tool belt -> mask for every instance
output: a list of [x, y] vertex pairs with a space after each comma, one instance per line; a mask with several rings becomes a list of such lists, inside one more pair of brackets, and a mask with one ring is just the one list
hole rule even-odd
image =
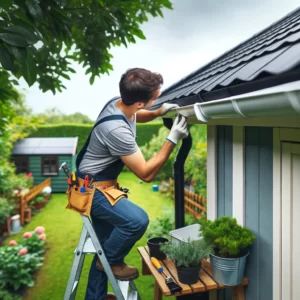
[[119, 185], [116, 180], [112, 180], [93, 182], [92, 186], [86, 187], [84, 192], [80, 192], [80, 187], [82, 187], [84, 183], [84, 180], [80, 178], [77, 178], [79, 187], [75, 186], [69, 186], [66, 192], [68, 200], [68, 204], [66, 208], [73, 210], [83, 215], [88, 216], [90, 215], [90, 212], [94, 195], [96, 189], [103, 194], [113, 207], [121, 198], [127, 197], [127, 193], [123, 191], [119, 190]]

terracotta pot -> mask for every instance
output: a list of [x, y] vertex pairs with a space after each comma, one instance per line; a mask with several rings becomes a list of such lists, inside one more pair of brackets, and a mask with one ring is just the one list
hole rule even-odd
[[44, 205], [43, 201], [42, 203], [35, 203], [34, 205], [35, 209], [38, 209], [36, 210], [41, 209], [42, 209]]
[[24, 211], [24, 221], [27, 223], [31, 221], [32, 216], [31, 212], [31, 208], [30, 207], [26, 207]]

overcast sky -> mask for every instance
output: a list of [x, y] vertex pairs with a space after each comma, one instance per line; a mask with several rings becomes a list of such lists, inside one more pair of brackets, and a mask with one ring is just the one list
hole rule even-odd
[[114, 48], [111, 52], [114, 57], [112, 63], [114, 70], [108, 75], [97, 78], [92, 86], [89, 83], [89, 77], [84, 75], [84, 70], [78, 65], [74, 66], [77, 72], [76, 74], [71, 74], [71, 81], [64, 80], [64, 85], [68, 88], [61, 93], [57, 93], [54, 97], [51, 92], [42, 93], [36, 84], [29, 89], [26, 83], [22, 81], [21, 88], [25, 88], [26, 102], [35, 112], [42, 112], [49, 108], [55, 107], [67, 114], [79, 111], [87, 115], [94, 120], [98, 115], [102, 107], [109, 99], [118, 94], [118, 85], [120, 77], [128, 68], [141, 67], [163, 74], [165, 84], [163, 88], [166, 88], [191, 72], [214, 59], [228, 50], [260, 31], [298, 7], [297, 0], [208, 0], [173, 0], [174, 10], [164, 10], [164, 18], [149, 18], [149, 22], [141, 26], [147, 40], [138, 40], [136, 44], [130, 44], [128, 48], [122, 47]]

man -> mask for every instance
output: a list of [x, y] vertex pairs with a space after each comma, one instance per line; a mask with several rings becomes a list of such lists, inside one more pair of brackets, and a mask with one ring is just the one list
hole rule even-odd
[[[177, 117], [171, 130], [160, 150], [154, 157], [146, 162], [135, 140], [136, 134], [136, 122], [147, 122], [164, 115], [171, 109], [178, 106], [173, 104], [163, 104], [159, 109], [151, 111], [147, 110], [159, 96], [163, 79], [161, 75], [141, 68], [129, 69], [122, 77], [119, 84], [120, 96], [111, 100], [104, 108], [99, 115], [97, 121], [102, 120], [92, 131], [86, 150], [79, 165], [77, 175], [82, 178], [87, 174], [96, 181], [115, 180], [125, 165], [143, 181], [150, 182], [160, 170], [169, 157], [179, 140], [185, 138], [188, 134], [186, 119]], [[134, 267], [127, 265], [123, 260], [134, 245], [143, 235], [146, 230], [149, 221], [146, 212], [126, 198], [119, 199], [113, 206], [100, 191], [96, 190], [94, 196], [91, 209], [91, 219], [98, 238], [103, 247], [107, 259], [116, 278], [122, 280], [132, 280], [138, 277], [138, 270]], [[99, 259], [95, 256], [90, 269], [88, 284], [85, 299], [90, 300], [104, 300], [107, 293], [107, 278]], [[111, 116], [116, 116], [113, 120]]]

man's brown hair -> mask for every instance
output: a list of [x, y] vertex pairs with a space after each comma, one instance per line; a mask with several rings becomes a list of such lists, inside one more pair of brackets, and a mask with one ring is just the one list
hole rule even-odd
[[162, 75], [158, 73], [154, 73], [148, 70], [141, 68], [134, 68], [126, 71], [121, 77], [119, 85], [120, 94], [123, 102], [125, 105], [129, 106], [137, 102], [142, 102], [146, 103], [152, 99], [153, 95], [153, 91], [159, 89], [163, 83], [163, 79]]

